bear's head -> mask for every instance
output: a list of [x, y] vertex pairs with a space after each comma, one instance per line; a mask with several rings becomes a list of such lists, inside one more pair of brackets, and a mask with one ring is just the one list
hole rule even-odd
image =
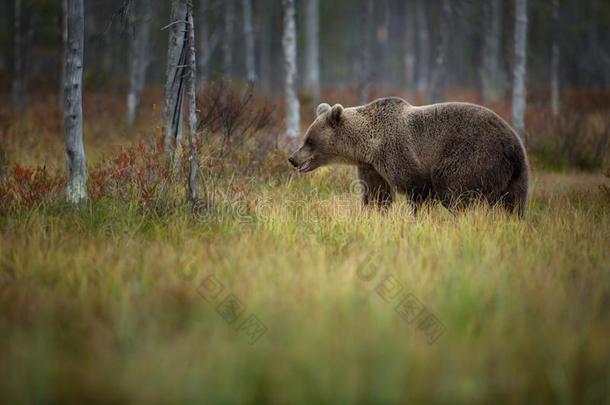
[[344, 118], [344, 109], [340, 104], [336, 104], [332, 107], [326, 103], [322, 103], [317, 108], [316, 113], [317, 117], [308, 129], [305, 135], [303, 145], [295, 152], [290, 156], [289, 161], [299, 172], [308, 172], [328, 164], [341, 162], [344, 158], [340, 152], [341, 148], [341, 143], [338, 134], [338, 129], [341, 125]]

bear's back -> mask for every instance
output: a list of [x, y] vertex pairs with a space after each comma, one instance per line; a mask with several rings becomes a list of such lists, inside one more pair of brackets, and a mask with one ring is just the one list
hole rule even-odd
[[417, 107], [410, 107], [407, 117], [407, 136], [414, 150], [420, 158], [426, 167], [442, 158], [444, 153], [459, 146], [472, 155], [465, 154], [464, 159], [472, 158], [479, 154], [494, 155], [506, 148], [522, 150], [521, 142], [512, 128], [496, 113], [482, 106], [468, 103], [454, 102], [450, 102]]

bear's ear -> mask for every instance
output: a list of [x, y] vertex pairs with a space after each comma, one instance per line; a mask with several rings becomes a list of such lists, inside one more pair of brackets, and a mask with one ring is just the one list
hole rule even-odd
[[340, 104], [335, 104], [331, 109], [329, 120], [334, 124], [337, 124], [341, 122], [343, 113], [343, 106]]
[[316, 116], [320, 116], [322, 114], [326, 113], [326, 112], [331, 110], [331, 106], [329, 104], [325, 103], [320, 103], [322, 104], [319, 104], [316, 110]]

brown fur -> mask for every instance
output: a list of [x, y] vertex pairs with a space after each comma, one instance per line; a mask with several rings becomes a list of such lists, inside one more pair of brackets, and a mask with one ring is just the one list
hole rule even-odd
[[344, 109], [341, 105], [321, 104], [318, 108], [318, 115], [306, 133], [303, 146], [290, 157], [290, 162], [302, 172], [311, 171], [321, 166], [336, 163], [357, 165], [359, 178], [365, 185], [363, 203], [384, 207], [391, 205], [396, 192], [406, 194], [416, 208], [422, 202], [433, 197], [448, 207], [467, 204], [477, 198], [482, 198], [491, 204], [500, 204], [510, 211], [516, 211], [523, 216], [528, 192], [528, 164], [523, 144], [512, 128], [493, 111], [477, 105], [465, 103], [445, 103], [416, 107], [399, 98], [392, 97], [379, 99], [363, 106]]

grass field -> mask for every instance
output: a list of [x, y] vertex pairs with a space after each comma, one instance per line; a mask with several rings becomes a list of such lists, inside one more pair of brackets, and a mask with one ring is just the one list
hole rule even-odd
[[153, 403], [224, 402], [320, 403], [337, 402], [516, 402], [598, 403], [608, 401], [610, 391], [610, 212], [602, 175], [534, 173], [528, 215], [522, 221], [482, 206], [454, 216], [439, 206], [429, 206], [414, 218], [403, 203], [382, 214], [362, 209], [350, 186], [352, 172], [345, 168], [253, 186], [248, 196], [217, 209], [216, 215], [192, 215], [184, 208], [160, 216], [144, 212], [134, 205], [102, 199], [77, 212], [68, 211], [59, 203], [5, 212], [0, 219], [0, 403], [16, 403], [80, 401]]
[[[326, 168], [309, 175], [294, 174], [287, 165], [285, 151], [261, 153], [256, 147], [246, 146], [219, 166], [212, 149], [205, 149], [202, 174], [209, 196], [193, 210], [184, 202], [184, 179], [177, 177], [167, 190], [154, 148], [133, 143], [138, 139], [152, 140], [160, 132], [157, 109], [143, 118], [137, 129], [127, 133], [116, 121], [123, 107], [88, 96], [85, 100], [85, 138], [89, 165], [91, 202], [78, 212], [64, 206], [64, 156], [54, 97], [35, 105], [19, 120], [0, 108], [0, 345], [0, 403], [124, 402], [139, 403], [374, 403], [490, 403], [607, 403], [610, 396], [610, 179], [599, 173], [541, 171], [534, 153], [529, 209], [523, 221], [482, 205], [454, 215], [438, 205], [425, 206], [415, 219], [403, 198], [384, 214], [362, 208], [352, 168]], [[554, 126], [541, 133], [553, 136]]]

